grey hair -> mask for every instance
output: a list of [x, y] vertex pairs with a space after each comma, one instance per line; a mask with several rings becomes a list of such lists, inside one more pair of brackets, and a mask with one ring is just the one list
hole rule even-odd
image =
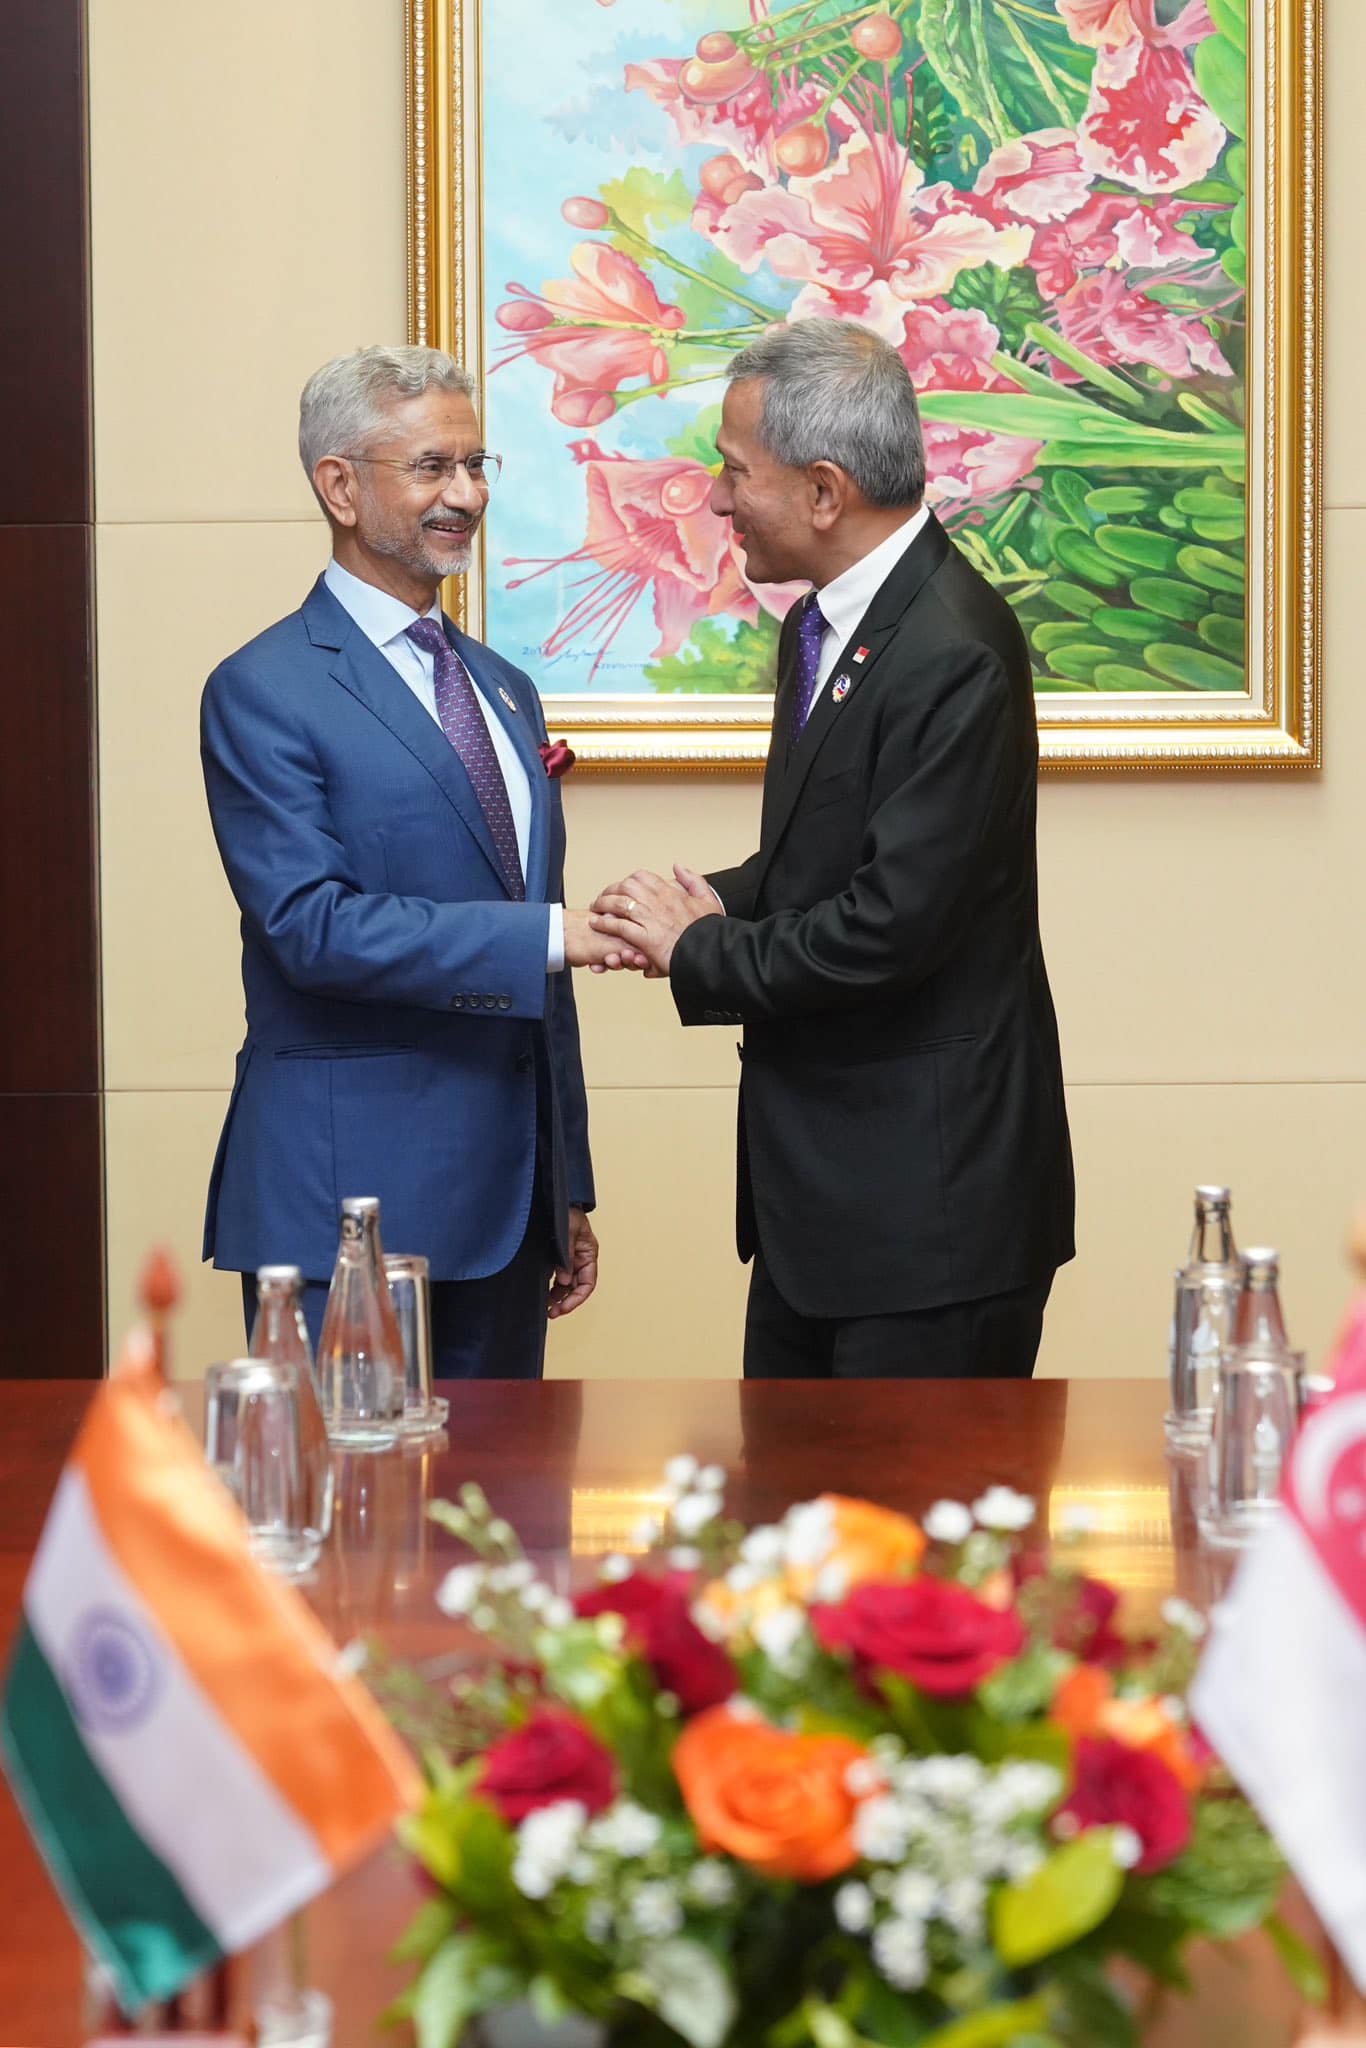
[[870, 503], [879, 507], [919, 506], [924, 494], [926, 477], [923, 438], [916, 394], [909, 374], [897, 350], [871, 330], [854, 322], [810, 318], [775, 327], [731, 360], [726, 374], [732, 382], [766, 379], [757, 433], [761, 444], [782, 464], [799, 469], [824, 460], [844, 469]]
[[395, 401], [418, 396], [433, 386], [474, 398], [474, 380], [449, 354], [426, 346], [369, 346], [327, 362], [308, 379], [300, 398], [299, 454], [310, 482], [318, 462], [328, 455], [352, 454], [387, 426], [387, 408]]

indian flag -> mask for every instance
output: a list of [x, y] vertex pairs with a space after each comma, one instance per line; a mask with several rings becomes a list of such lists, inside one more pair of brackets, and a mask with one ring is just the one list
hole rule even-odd
[[421, 1793], [417, 1772], [363, 1687], [338, 1673], [337, 1648], [296, 1591], [270, 1578], [249, 1554], [244, 1524], [177, 1414], [147, 1358], [100, 1389], [59, 1483], [30, 1573], [0, 1717], [0, 1741], [17, 1800], [86, 1945], [109, 1967], [126, 2010], [169, 1997], [210, 1964], [256, 1941], [375, 1845]]

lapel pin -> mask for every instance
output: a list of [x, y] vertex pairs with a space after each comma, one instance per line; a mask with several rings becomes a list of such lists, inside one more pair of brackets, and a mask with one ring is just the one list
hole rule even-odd
[[832, 690], [832, 701], [837, 706], [843, 702], [851, 687], [851, 678], [847, 675], [841, 675], [834, 684]]
[[517, 704], [506, 688], [499, 686], [498, 694], [510, 711], [515, 714], [517, 713]]
[[868, 656], [870, 650], [866, 645], [861, 645], [855, 651], [852, 657], [853, 662], [860, 665]]

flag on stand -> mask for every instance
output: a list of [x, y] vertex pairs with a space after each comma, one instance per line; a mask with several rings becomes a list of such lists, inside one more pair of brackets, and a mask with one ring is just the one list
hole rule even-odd
[[1366, 1299], [1362, 1294], [1339, 1342], [1335, 1392], [1306, 1418], [1292, 1449], [1283, 1510], [1240, 1564], [1228, 1598], [1216, 1612], [1209, 1645], [1190, 1697], [1193, 1714], [1280, 1845], [1358, 1987], [1366, 1992]]
[[380, 1841], [422, 1790], [414, 1767], [363, 1687], [337, 1674], [337, 1648], [296, 1591], [269, 1577], [249, 1553], [244, 1522], [176, 1412], [146, 1345], [140, 1359], [99, 1389], [57, 1488], [28, 1579], [0, 1717], [0, 1747], [20, 1807], [81, 1937], [110, 1971], [125, 2010], [172, 1996], [205, 1968], [258, 1940]]

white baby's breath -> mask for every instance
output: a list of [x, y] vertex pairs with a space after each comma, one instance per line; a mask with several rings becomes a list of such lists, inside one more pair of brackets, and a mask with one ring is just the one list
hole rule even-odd
[[674, 1507], [672, 1516], [674, 1527], [682, 1537], [692, 1539], [721, 1513], [723, 1505], [720, 1495], [709, 1492], [695, 1492], [683, 1496]]
[[1135, 1868], [1143, 1855], [1143, 1844], [1141, 1838], [1134, 1829], [1124, 1825], [1113, 1827], [1111, 1838], [1112, 1853], [1119, 1867], [1127, 1871]]
[[681, 1494], [692, 1486], [699, 1473], [699, 1461], [692, 1454], [680, 1454], [670, 1459], [663, 1470], [666, 1486]]
[[622, 1800], [591, 1824], [587, 1839], [592, 1846], [626, 1859], [633, 1859], [646, 1855], [658, 1844], [662, 1831], [662, 1822], [657, 1816], [633, 1801]]
[[556, 1595], [548, 1600], [543, 1610], [543, 1621], [547, 1627], [558, 1630], [569, 1626], [574, 1619], [574, 1610], [572, 1605], [565, 1597]]
[[773, 1525], [762, 1525], [750, 1531], [740, 1543], [740, 1556], [744, 1564], [764, 1573], [776, 1572], [781, 1568], [786, 1556], [786, 1540], [783, 1530]]
[[864, 1800], [855, 1814], [852, 1831], [854, 1844], [862, 1857], [873, 1862], [900, 1863], [905, 1856], [908, 1838], [908, 1828], [901, 1804], [890, 1796], [879, 1796]]
[[735, 1896], [735, 1878], [729, 1867], [718, 1859], [704, 1859], [692, 1868], [685, 1882], [685, 1889], [690, 1902], [704, 1909], [720, 1910], [731, 1904]]
[[867, 1931], [874, 1919], [875, 1905], [872, 1893], [864, 1883], [850, 1881], [839, 1888], [833, 1899], [833, 1910], [837, 1923], [844, 1932], [857, 1935]]
[[632, 1575], [635, 1567], [629, 1558], [619, 1553], [613, 1553], [603, 1560], [599, 1569], [599, 1577], [605, 1583], [612, 1584], [621, 1583]]
[[787, 1564], [798, 1569], [815, 1569], [826, 1561], [835, 1545], [836, 1531], [833, 1506], [827, 1500], [819, 1499], [797, 1505], [788, 1511], [783, 1524]]
[[651, 1881], [640, 1886], [631, 1901], [629, 1911], [632, 1923], [641, 1934], [653, 1938], [665, 1938], [677, 1932], [684, 1922], [683, 1910], [674, 1886], [662, 1881]]
[[806, 1636], [808, 1624], [804, 1610], [794, 1604], [786, 1604], [755, 1618], [753, 1632], [756, 1643], [773, 1665], [782, 1673], [793, 1670], [795, 1652]]
[[883, 1922], [875, 1931], [872, 1940], [873, 1959], [880, 1973], [896, 1990], [907, 1991], [918, 1989], [926, 1980], [928, 1965], [923, 1929], [915, 1922], [892, 1918]]
[[711, 1463], [701, 1468], [696, 1477], [696, 1485], [699, 1489], [710, 1492], [723, 1493], [726, 1485], [726, 1474], [724, 1468], [717, 1464]]
[[637, 1521], [631, 1532], [631, 1543], [634, 1549], [652, 1549], [659, 1541], [662, 1531], [662, 1525], [657, 1516], [646, 1516]]
[[905, 1920], [922, 1921], [931, 1917], [939, 1906], [940, 1886], [928, 1872], [914, 1868], [907, 1868], [895, 1876], [889, 1895], [894, 1912]]
[[1035, 1515], [1035, 1503], [1032, 1498], [1003, 1485], [992, 1485], [972, 1506], [973, 1515], [980, 1526], [997, 1532], [1012, 1533], [1020, 1531], [1029, 1526]]
[[692, 1545], [681, 1545], [669, 1550], [668, 1561], [672, 1569], [682, 1572], [693, 1572], [699, 1569], [703, 1561], [701, 1551]]
[[1171, 1627], [1186, 1635], [1193, 1641], [1201, 1640], [1207, 1632], [1207, 1624], [1203, 1615], [1189, 1602], [1179, 1597], [1173, 1596], [1164, 1601], [1161, 1610], [1162, 1619]]
[[588, 1813], [580, 1801], [559, 1801], [528, 1814], [517, 1828], [517, 1845], [512, 1874], [514, 1884], [524, 1896], [534, 1899], [546, 1898], [558, 1882], [569, 1873], [578, 1855]]
[[973, 1524], [971, 1511], [962, 1503], [948, 1498], [934, 1503], [923, 1519], [923, 1532], [933, 1541], [954, 1545], [963, 1543], [971, 1532]]
[[484, 1586], [485, 1570], [482, 1565], [468, 1564], [455, 1567], [446, 1574], [436, 1591], [435, 1597], [437, 1606], [450, 1617], [467, 1616], [478, 1602]]

